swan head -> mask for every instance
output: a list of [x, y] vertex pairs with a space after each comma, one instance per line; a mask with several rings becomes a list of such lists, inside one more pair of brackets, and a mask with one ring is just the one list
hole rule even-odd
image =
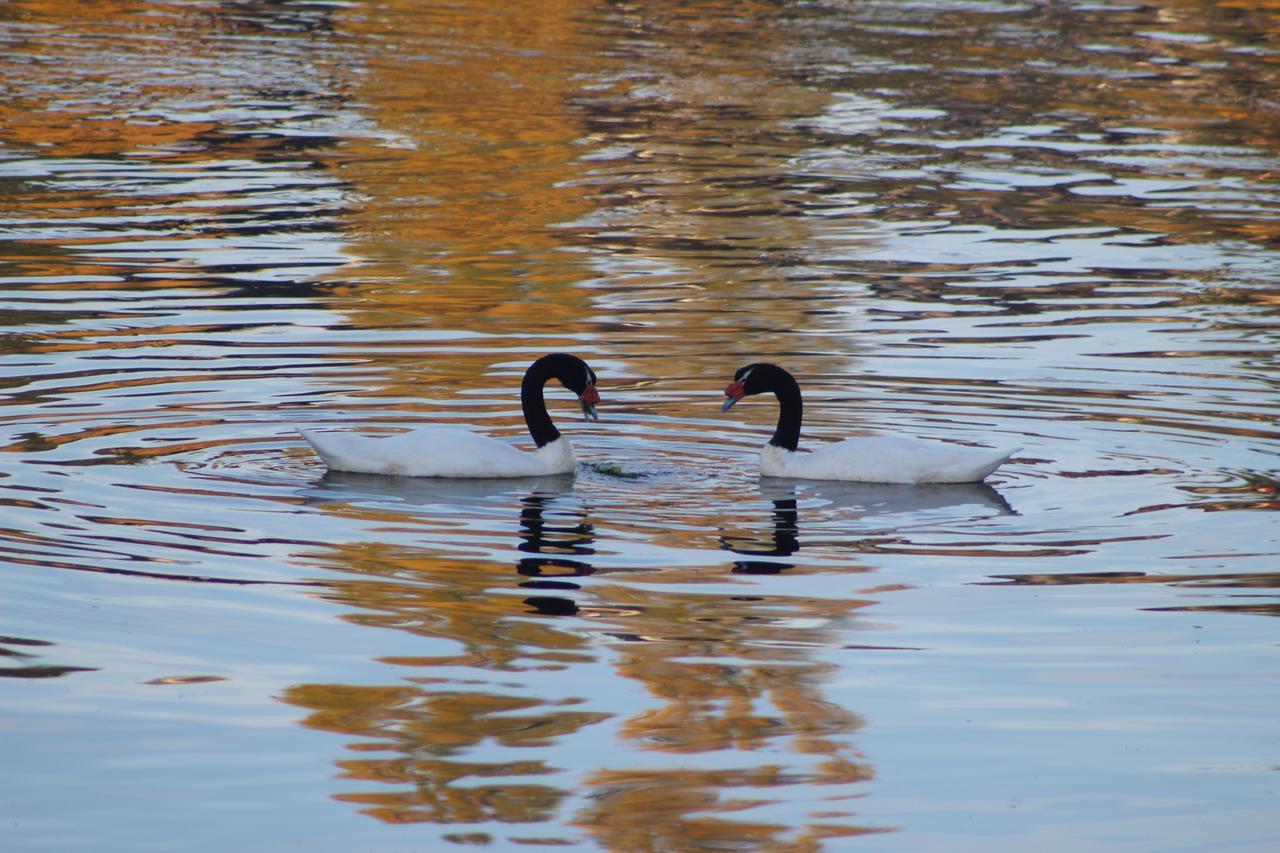
[[756, 363], [739, 368], [735, 373], [734, 379], [726, 388], [724, 392], [726, 399], [721, 409], [726, 412], [744, 397], [765, 392], [772, 389], [768, 379], [769, 375], [781, 369], [772, 364], [764, 363]]
[[600, 399], [599, 394], [594, 384], [585, 387], [587, 388], [579, 394], [578, 399], [585, 418], [594, 421], [598, 420], [598, 416], [595, 408]]
[[585, 419], [598, 420], [596, 407], [601, 400], [596, 386], [597, 376], [587, 363], [576, 356], [565, 354], [555, 354], [546, 358], [554, 361], [555, 375], [564, 387], [576, 394]]

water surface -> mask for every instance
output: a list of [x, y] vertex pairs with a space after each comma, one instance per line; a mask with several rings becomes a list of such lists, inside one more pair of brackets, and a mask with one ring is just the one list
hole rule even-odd
[[[1270, 3], [538, 3], [516, 18], [501, 4], [31, 1], [0, 9], [0, 631], [6, 850], [520, 849], [567, 846], [591, 850], [1265, 850], [1280, 842], [1277, 795], [1278, 424], [1280, 32]], [[568, 392], [550, 391], [551, 411], [581, 459], [573, 477], [454, 482], [327, 474], [296, 427], [380, 430], [443, 421], [527, 445], [515, 389], [531, 359], [559, 349], [587, 358], [601, 379], [601, 421], [583, 423]], [[805, 446], [876, 430], [1021, 451], [983, 485], [912, 487], [760, 480], [754, 464], [777, 408], [759, 397], [721, 414], [721, 392], [736, 367], [762, 359], [786, 364], [806, 388]]]

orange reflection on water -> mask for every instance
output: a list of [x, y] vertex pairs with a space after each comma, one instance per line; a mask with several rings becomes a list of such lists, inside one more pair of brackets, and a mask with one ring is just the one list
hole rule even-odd
[[[623, 850], [636, 833], [684, 834], [724, 844], [753, 838], [765, 849], [867, 831], [831, 802], [853, 797], [874, 772], [851, 741], [864, 724], [860, 716], [823, 696], [836, 665], [815, 659], [815, 651], [837, 646], [838, 634], [871, 599], [740, 595], [700, 591], [709, 578], [690, 568], [627, 575], [628, 584], [593, 566], [595, 527], [585, 512], [536, 493], [520, 502], [520, 545], [513, 565], [445, 554], [446, 549], [347, 543], [312, 556], [359, 579], [326, 582], [326, 597], [353, 609], [345, 618], [358, 624], [401, 630], [456, 651], [382, 658], [401, 673], [397, 686], [301, 684], [285, 692], [286, 701], [310, 710], [305, 725], [358, 738], [347, 746], [361, 757], [338, 759], [344, 778], [359, 785], [334, 796], [388, 822], [549, 822], [556, 810], [572, 804], [574, 826]], [[636, 753], [674, 756], [719, 752], [736, 770], [636, 767]], [[331, 512], [357, 514], [387, 530], [410, 529], [414, 519], [392, 511], [333, 502]], [[626, 742], [627, 749], [594, 754], [576, 742], [598, 743], [602, 735]], [[586, 749], [588, 765], [569, 774], [555, 766], [557, 751], [566, 750], [580, 764]], [[791, 817], [781, 822], [738, 813], [777, 805]], [[455, 549], [470, 550], [461, 529]], [[623, 685], [636, 685], [647, 702]]]
[[[827, 849], [823, 839], [859, 836], [886, 830], [843, 823], [853, 816], [832, 803], [800, 827], [783, 823], [734, 819], [734, 813], [767, 804], [770, 790], [796, 783], [783, 768], [770, 766], [753, 769], [714, 771], [678, 770], [667, 773], [638, 771], [600, 772], [590, 779], [597, 792], [591, 807], [579, 815], [577, 823], [608, 850], [749, 849], [755, 851], [799, 851], [805, 853]], [[733, 798], [723, 794], [741, 789], [750, 789], [764, 796]]]
[[[586, 294], [575, 285], [585, 276], [578, 257], [555, 251], [564, 243], [552, 226], [580, 217], [594, 205], [574, 183], [581, 174], [583, 123], [569, 105], [584, 75], [601, 73], [607, 63], [597, 41], [584, 31], [585, 13], [593, 4], [548, 0], [527, 4], [514, 16], [471, 2], [425, 8], [418, 3], [396, 0], [343, 13], [340, 26], [358, 42], [380, 47], [361, 57], [362, 71], [351, 77], [352, 95], [379, 132], [347, 139], [331, 159], [332, 168], [364, 198], [348, 219], [351, 252], [362, 260], [359, 280], [345, 278], [334, 286], [338, 306], [362, 323], [427, 322], [474, 329], [560, 325], [582, 319]], [[417, 271], [408, 281], [400, 281], [404, 269]]]
[[[304, 723], [310, 727], [370, 739], [347, 746], [356, 753], [389, 753], [388, 757], [364, 757], [338, 760], [344, 779], [404, 787], [334, 794], [336, 800], [360, 804], [364, 812], [387, 822], [472, 823], [493, 820], [510, 823], [547, 821], [570, 791], [552, 784], [506, 781], [484, 784], [491, 777], [515, 778], [545, 776], [554, 770], [540, 759], [521, 760], [519, 750], [540, 746], [602, 720], [604, 715], [555, 708], [541, 701], [480, 692], [433, 691], [411, 686], [302, 685], [289, 690], [285, 697], [290, 703], [314, 710]], [[510, 759], [494, 762], [467, 760], [467, 751], [480, 747], [515, 750]]]

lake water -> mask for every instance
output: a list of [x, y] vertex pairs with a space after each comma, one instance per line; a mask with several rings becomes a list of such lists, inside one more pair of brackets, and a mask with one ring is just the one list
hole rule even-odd
[[[1280, 846], [1280, 523], [1280, 22], [1275, 2], [591, 3], [230, 2], [15, 0], [0, 7], [0, 841], [5, 851], [753, 850], [1263, 851]], [[527, 445], [516, 392], [526, 364], [551, 350], [581, 354], [600, 376], [600, 422], [583, 422], [568, 392], [549, 391], [551, 411], [580, 457], [576, 477], [456, 482], [326, 474], [297, 426], [382, 430], [445, 421]], [[778, 411], [765, 397], [719, 412], [735, 368], [762, 359], [787, 365], [807, 392], [803, 447], [870, 431], [1022, 450], [983, 485], [914, 487], [761, 480], [755, 462]]]

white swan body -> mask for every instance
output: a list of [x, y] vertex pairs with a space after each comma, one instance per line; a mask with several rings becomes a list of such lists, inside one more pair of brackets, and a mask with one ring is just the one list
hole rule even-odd
[[724, 412], [748, 395], [772, 392], [777, 397], [780, 409], [775, 433], [760, 454], [760, 471], [763, 476], [887, 484], [930, 484], [979, 482], [1008, 460], [1017, 449], [1005, 450], [979, 449], [891, 436], [872, 436], [851, 438], [803, 453], [798, 450], [803, 407], [800, 386], [789, 372], [775, 364], [757, 363], [740, 368], [725, 391]]
[[357, 473], [415, 477], [458, 478], [510, 478], [572, 473], [576, 463], [572, 446], [553, 424], [546, 408], [542, 387], [553, 377], [577, 395], [585, 417], [596, 419], [595, 404], [599, 402], [595, 374], [585, 362], [573, 355], [554, 353], [538, 359], [525, 372], [520, 394], [525, 423], [538, 449], [528, 454], [502, 441], [455, 427], [429, 426], [394, 435], [373, 436], [344, 432], [299, 431], [331, 470]]
[[818, 480], [832, 480], [886, 484], [918, 484], [969, 483], [981, 481], [1007, 460], [1017, 450], [996, 450], [965, 447], [891, 436], [868, 436], [853, 438], [822, 446], [810, 452], [791, 451], [771, 444], [765, 446], [760, 453], [760, 472], [763, 476]]
[[576, 460], [571, 444], [562, 436], [531, 452], [524, 452], [495, 438], [452, 427], [422, 427], [403, 433], [384, 436], [373, 436], [344, 432], [299, 431], [331, 470], [395, 476], [458, 478], [514, 478], [568, 473], [574, 470]]

